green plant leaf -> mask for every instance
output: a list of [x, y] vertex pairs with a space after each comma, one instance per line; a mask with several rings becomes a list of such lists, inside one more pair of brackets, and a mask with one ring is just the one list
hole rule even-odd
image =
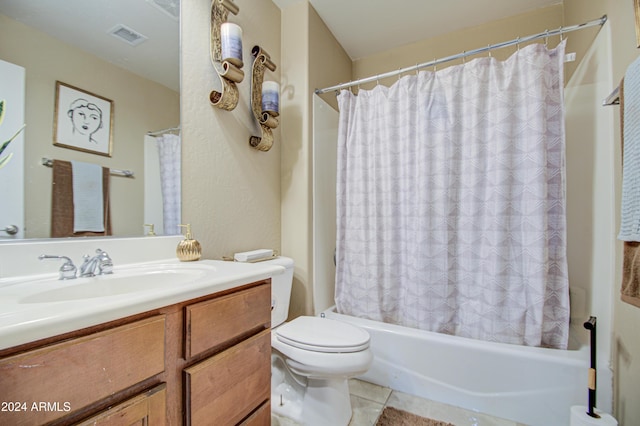
[[1, 157], [0, 160], [0, 168], [4, 167], [9, 161], [12, 158], [13, 154], [14, 153], [10, 153], [4, 157]]
[[0, 125], [1, 125], [4, 119], [5, 111], [5, 105], [6, 101], [3, 99], [1, 99], [0, 102]]
[[3, 146], [0, 146], [0, 154], [2, 154], [2, 153], [13, 140], [23, 131], [26, 126], [26, 124], [23, 124], [23, 126], [8, 140], [1, 145]]
[[9, 145], [10, 141], [6, 141], [1, 147], [0, 145], [0, 154], [2, 154], [2, 153], [6, 148]]

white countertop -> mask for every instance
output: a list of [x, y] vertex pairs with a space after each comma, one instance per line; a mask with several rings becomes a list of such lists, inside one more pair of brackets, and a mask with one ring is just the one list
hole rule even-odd
[[174, 258], [138, 264], [131, 264], [114, 268], [114, 278], [119, 272], [125, 276], [128, 269], [143, 266], [147, 271], [155, 266], [168, 272], [182, 268], [201, 269], [205, 271], [197, 278], [181, 284], [163, 286], [137, 291], [129, 291], [119, 294], [72, 298], [65, 300], [32, 302], [40, 295], [46, 295], [69, 286], [85, 286], [100, 285], [102, 280], [110, 279], [102, 276], [69, 280], [57, 280], [58, 274], [44, 274], [0, 279], [0, 349], [7, 348], [103, 323], [207, 295], [278, 275], [284, 272], [283, 267], [267, 263], [246, 263], [209, 260], [181, 263]]

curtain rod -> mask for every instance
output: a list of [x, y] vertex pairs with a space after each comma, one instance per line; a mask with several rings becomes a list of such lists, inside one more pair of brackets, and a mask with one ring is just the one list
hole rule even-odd
[[607, 15], [603, 15], [601, 18], [580, 24], [566, 27], [560, 27], [557, 29], [536, 34], [524, 37], [519, 37], [509, 41], [503, 42], [472, 50], [420, 64], [353, 81], [321, 89], [316, 89], [314, 94], [321, 94], [336, 90], [337, 91], [361, 84], [377, 81], [381, 79], [396, 76], [407, 72], [414, 71], [424, 68], [438, 65], [443, 63], [489, 51], [539, 39], [559, 35], [581, 29], [604, 24], [607, 20]]
[[[110, 174], [120, 176], [131, 178], [134, 178], [134, 172], [130, 170], [126, 170], [110, 169]], [[48, 158], [43, 157], [41, 161], [41, 164], [48, 167], [53, 167], [53, 160]]]
[[176, 131], [180, 132], [181, 128], [178, 124], [178, 126], [170, 128], [154, 131], [149, 131], [148, 130], [147, 135], [152, 136], [158, 136], [163, 134], [172, 132]]

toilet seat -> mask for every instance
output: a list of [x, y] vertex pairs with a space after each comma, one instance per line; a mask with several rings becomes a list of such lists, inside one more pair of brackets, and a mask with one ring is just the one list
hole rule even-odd
[[370, 336], [366, 331], [352, 325], [331, 319], [307, 316], [301, 316], [274, 329], [275, 337], [282, 343], [296, 348], [314, 352], [333, 353], [347, 353], [363, 351], [369, 347]]

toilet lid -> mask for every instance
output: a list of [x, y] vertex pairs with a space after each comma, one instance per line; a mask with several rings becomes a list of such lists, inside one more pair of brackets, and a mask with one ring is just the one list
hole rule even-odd
[[368, 333], [364, 330], [349, 324], [331, 319], [307, 316], [303, 316], [295, 319], [278, 327], [274, 332], [279, 341], [297, 348], [318, 352], [328, 352], [332, 353], [349, 352], [356, 352], [364, 350], [368, 348], [370, 338]]

